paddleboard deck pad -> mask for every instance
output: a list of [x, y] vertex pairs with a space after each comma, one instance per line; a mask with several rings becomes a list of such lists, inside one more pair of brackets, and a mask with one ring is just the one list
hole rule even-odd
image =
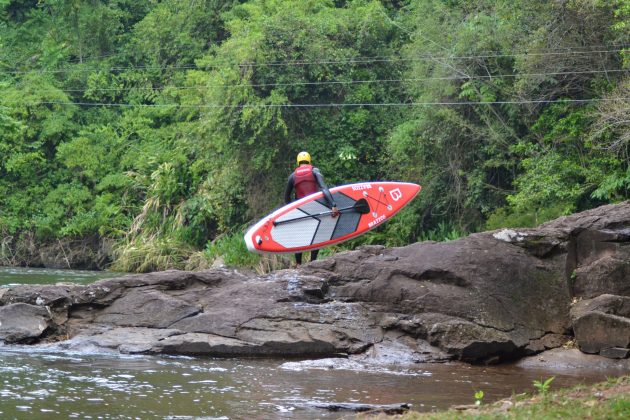
[[417, 184], [401, 182], [364, 182], [331, 188], [330, 192], [340, 212], [339, 216], [332, 217], [331, 208], [321, 191], [288, 204], [262, 219], [245, 233], [245, 241], [248, 249], [253, 252], [264, 253], [292, 253], [318, 249], [354, 238], [375, 228], [393, 216], [412, 200], [422, 188]]

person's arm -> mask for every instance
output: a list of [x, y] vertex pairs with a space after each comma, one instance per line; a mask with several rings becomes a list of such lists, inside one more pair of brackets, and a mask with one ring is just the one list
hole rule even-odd
[[291, 196], [294, 188], [294, 175], [292, 172], [291, 174], [288, 178], [287, 183], [285, 189], [284, 198], [285, 204], [287, 204], [293, 201]]
[[337, 207], [328, 188], [325, 183], [323, 177], [320, 172], [318, 168], [313, 168], [313, 174], [320, 189], [323, 193], [326, 199], [333, 209], [334, 212]]

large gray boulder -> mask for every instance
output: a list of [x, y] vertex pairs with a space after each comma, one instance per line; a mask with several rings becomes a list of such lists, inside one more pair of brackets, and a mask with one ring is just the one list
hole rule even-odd
[[43, 342], [65, 338], [64, 347], [100, 346], [130, 353], [202, 354], [215, 356], [320, 357], [351, 355], [368, 359], [375, 354], [400, 360], [425, 361], [458, 360], [489, 363], [512, 359], [561, 346], [576, 336], [580, 349], [614, 357], [623, 357], [626, 341], [603, 342], [600, 328], [624, 338], [628, 331], [626, 309], [607, 310], [610, 302], [581, 303], [605, 294], [622, 297], [628, 296], [627, 253], [630, 246], [630, 201], [562, 218], [535, 229], [501, 230], [476, 234], [447, 243], [422, 242], [399, 248], [368, 246], [305, 265], [298, 270], [283, 270], [260, 276], [223, 268], [198, 272], [171, 271], [104, 280], [87, 286], [21, 286], [0, 290], [0, 309], [23, 303], [47, 311], [46, 328], [38, 334], [36, 329], [21, 335], [7, 328], [0, 339], [9, 342]]
[[46, 308], [22, 303], [17, 303], [0, 307], [0, 340], [7, 342], [28, 342], [33, 339], [41, 336], [47, 329], [51, 320], [51, 314]]

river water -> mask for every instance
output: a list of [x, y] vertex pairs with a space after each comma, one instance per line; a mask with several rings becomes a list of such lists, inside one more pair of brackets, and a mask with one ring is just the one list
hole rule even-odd
[[[59, 344], [44, 346], [0, 346], [0, 418], [42, 418], [129, 419], [133, 418], [278, 419], [354, 418], [352, 413], [322, 409], [322, 405], [338, 403], [379, 404], [411, 403], [414, 410], [429, 411], [447, 408], [454, 404], [472, 404], [476, 390], [484, 390], [484, 403], [522, 392], [536, 392], [532, 382], [556, 376], [551, 388], [599, 381], [626, 373], [620, 370], [581, 369], [524, 369], [513, 365], [481, 367], [461, 364], [367, 365], [344, 359], [307, 361], [293, 360], [233, 359], [124, 355], [92, 348], [69, 352]], [[40, 270], [5, 268], [0, 270], [0, 288], [10, 284], [72, 282], [83, 284], [115, 274], [60, 270]]]

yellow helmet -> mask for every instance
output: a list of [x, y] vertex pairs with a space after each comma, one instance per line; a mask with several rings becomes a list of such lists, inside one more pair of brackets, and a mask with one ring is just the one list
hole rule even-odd
[[297, 164], [299, 165], [304, 162], [311, 164], [311, 157], [309, 153], [305, 151], [301, 151], [297, 156]]

